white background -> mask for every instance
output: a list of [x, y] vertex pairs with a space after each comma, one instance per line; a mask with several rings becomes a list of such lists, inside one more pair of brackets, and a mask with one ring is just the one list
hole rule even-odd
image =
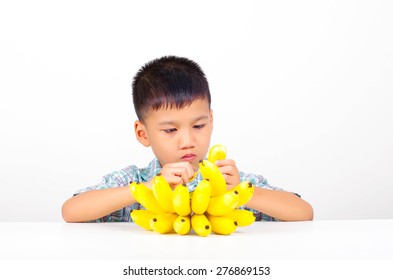
[[131, 93], [132, 78], [138, 69], [149, 60], [165, 55], [186, 56], [198, 62], [206, 73], [210, 83], [215, 121], [215, 129], [211, 144], [222, 143], [228, 147], [228, 157], [235, 159], [240, 170], [261, 174], [273, 185], [298, 193], [313, 205], [316, 219], [364, 219], [393, 218], [393, 15], [393, 4], [388, 1], [259, 1], [198, 1], [64, 1], [1, 1], [0, 9], [0, 221], [61, 221], [61, 206], [76, 190], [99, 182], [104, 175], [132, 164], [145, 167], [154, 155], [136, 141], [133, 130], [134, 115]]

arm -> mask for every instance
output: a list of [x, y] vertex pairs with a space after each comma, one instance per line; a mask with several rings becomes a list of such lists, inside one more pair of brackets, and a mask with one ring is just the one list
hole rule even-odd
[[136, 201], [129, 191], [129, 186], [123, 186], [125, 187], [110, 188], [98, 190], [93, 190], [82, 193], [72, 197], [65, 202], [62, 207], [62, 213], [63, 219], [67, 222], [84, 222], [94, 220], [102, 217], [136, 202]]
[[[292, 221], [313, 220], [313, 210], [311, 205], [294, 194], [286, 191], [266, 189], [255, 186], [253, 198], [245, 205], [248, 207], [259, 211], [276, 219], [284, 221]], [[218, 161], [216, 163], [223, 175], [227, 183], [228, 189], [230, 189], [235, 186], [241, 181], [240, 174], [237, 168], [234, 160], [228, 159], [224, 160]], [[247, 178], [243, 178], [242, 180], [250, 180]], [[259, 183], [264, 183], [263, 181]]]
[[[118, 177], [116, 173], [117, 179], [116, 181], [111, 174], [104, 178], [106, 189], [96, 189], [83, 192], [67, 200], [62, 207], [62, 213], [63, 219], [67, 222], [83, 222], [95, 220], [110, 214], [127, 206], [137, 202], [131, 194], [129, 190], [129, 186], [111, 187], [109, 186], [116, 185], [119, 179], [124, 182], [134, 178], [132, 174], [126, 178]], [[173, 187], [180, 183], [188, 182], [189, 178], [194, 174], [190, 163], [186, 162], [181, 162], [179, 163], [168, 164], [161, 169], [162, 174]], [[151, 189], [152, 182], [151, 180], [143, 183]], [[132, 171], [126, 170], [126, 173], [132, 173]], [[133, 169], [137, 168], [132, 166]]]
[[305, 201], [294, 194], [289, 192], [284, 191], [272, 190], [255, 187], [253, 196], [246, 206], [257, 210], [279, 220], [286, 221], [296, 221], [313, 220], [313, 209], [311, 205]]

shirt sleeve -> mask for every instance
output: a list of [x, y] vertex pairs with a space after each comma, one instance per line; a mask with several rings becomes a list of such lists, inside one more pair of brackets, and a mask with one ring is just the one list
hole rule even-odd
[[[127, 186], [132, 181], [138, 182], [141, 181], [140, 171], [134, 164], [118, 171], [116, 171], [109, 174], [105, 175], [99, 183], [79, 190], [73, 195], [75, 196], [85, 192], [93, 190], [97, 190]], [[126, 207], [116, 211], [106, 216], [100, 218], [96, 220], [88, 221], [91, 222], [130, 222], [130, 212], [134, 209], [139, 209], [140, 207], [139, 203], [134, 204]]]

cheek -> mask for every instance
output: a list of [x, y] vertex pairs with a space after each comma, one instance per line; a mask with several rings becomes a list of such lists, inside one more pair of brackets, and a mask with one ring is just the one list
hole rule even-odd
[[212, 126], [210, 126], [204, 134], [203, 137], [204, 138], [203, 141], [207, 143], [210, 143], [212, 132]]
[[203, 152], [205, 152], [207, 153], [210, 143], [211, 138], [209, 133], [205, 134], [199, 138], [198, 144], [201, 150], [202, 149], [204, 149], [199, 151]]
[[173, 143], [173, 139], [167, 139], [163, 140], [163, 139], [156, 138], [156, 140], [152, 141], [152, 147], [154, 151], [155, 154], [160, 156], [162, 158], [167, 158], [173, 156], [173, 149], [174, 145]]

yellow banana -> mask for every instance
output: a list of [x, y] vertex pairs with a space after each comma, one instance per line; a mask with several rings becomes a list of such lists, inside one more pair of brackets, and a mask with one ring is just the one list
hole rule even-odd
[[209, 221], [205, 215], [203, 214], [201, 215], [197, 214], [193, 214], [191, 217], [191, 223], [192, 227], [197, 235], [204, 237], [208, 236], [211, 232], [211, 225]]
[[234, 209], [234, 210], [222, 216], [222, 217], [229, 218], [235, 221], [237, 225], [241, 227], [251, 225], [255, 220], [256, 219], [253, 213], [250, 211], [243, 209]]
[[134, 198], [138, 201], [137, 195], [138, 183], [136, 182], [130, 182], [129, 186], [130, 192]]
[[164, 177], [160, 175], [158, 175], [153, 178], [152, 183], [152, 188], [154, 196], [161, 207], [165, 211], [170, 213], [174, 213], [175, 212], [173, 208], [173, 192], [170, 186]]
[[220, 144], [219, 144], [212, 146], [209, 150], [208, 155], [208, 159], [210, 162], [216, 164], [214, 163], [218, 160], [222, 160], [226, 159], [227, 150], [225, 146]]
[[229, 218], [220, 216], [215, 216], [207, 215], [207, 217], [210, 223], [212, 228], [212, 232], [223, 235], [228, 235], [232, 233], [236, 230], [236, 222], [233, 220]]
[[173, 192], [173, 208], [176, 213], [181, 216], [186, 216], [190, 214], [191, 213], [190, 196], [188, 189], [186, 185], [178, 184]]
[[172, 232], [173, 230], [173, 224], [178, 215], [173, 213], [167, 213], [165, 214], [161, 214], [153, 216], [150, 221], [150, 225], [153, 231], [163, 234]]
[[211, 186], [210, 182], [206, 180], [201, 180], [198, 184], [193, 193], [191, 203], [191, 207], [192, 211], [196, 214], [203, 214], [206, 210], [208, 206], [210, 198], [211, 192]]
[[151, 226], [150, 225], [150, 221], [151, 219], [155, 214], [147, 210], [143, 210], [141, 209], [139, 210], [133, 210], [130, 215], [134, 223], [148, 230], [152, 230]]
[[214, 216], [220, 216], [224, 215], [232, 210], [237, 207], [239, 200], [239, 196], [237, 191], [234, 191], [230, 190], [221, 195], [213, 197], [210, 198], [209, 203], [207, 210], [207, 213]]
[[188, 234], [191, 228], [191, 221], [190, 216], [179, 216], [174, 220], [173, 224], [173, 228], [177, 234], [185, 235]]
[[225, 193], [227, 189], [226, 188], [226, 183], [225, 179], [219, 169], [216, 165], [207, 160], [201, 160], [199, 164], [200, 171], [203, 178], [210, 181], [212, 188], [211, 192], [211, 196], [216, 196]]
[[191, 178], [190, 177], [189, 182], [193, 181], [196, 177], [198, 174], [198, 172], [195, 172]]
[[239, 200], [238, 207], [241, 206], [245, 205], [252, 197], [254, 193], [254, 187], [252, 183], [248, 181], [243, 181], [233, 188], [230, 190], [237, 191], [239, 194]]
[[166, 213], [161, 207], [158, 203], [153, 194], [153, 191], [147, 187], [147, 186], [142, 183], [131, 182], [130, 185], [130, 191], [131, 193], [134, 197], [143, 207], [152, 212], [158, 214], [162, 214]]

